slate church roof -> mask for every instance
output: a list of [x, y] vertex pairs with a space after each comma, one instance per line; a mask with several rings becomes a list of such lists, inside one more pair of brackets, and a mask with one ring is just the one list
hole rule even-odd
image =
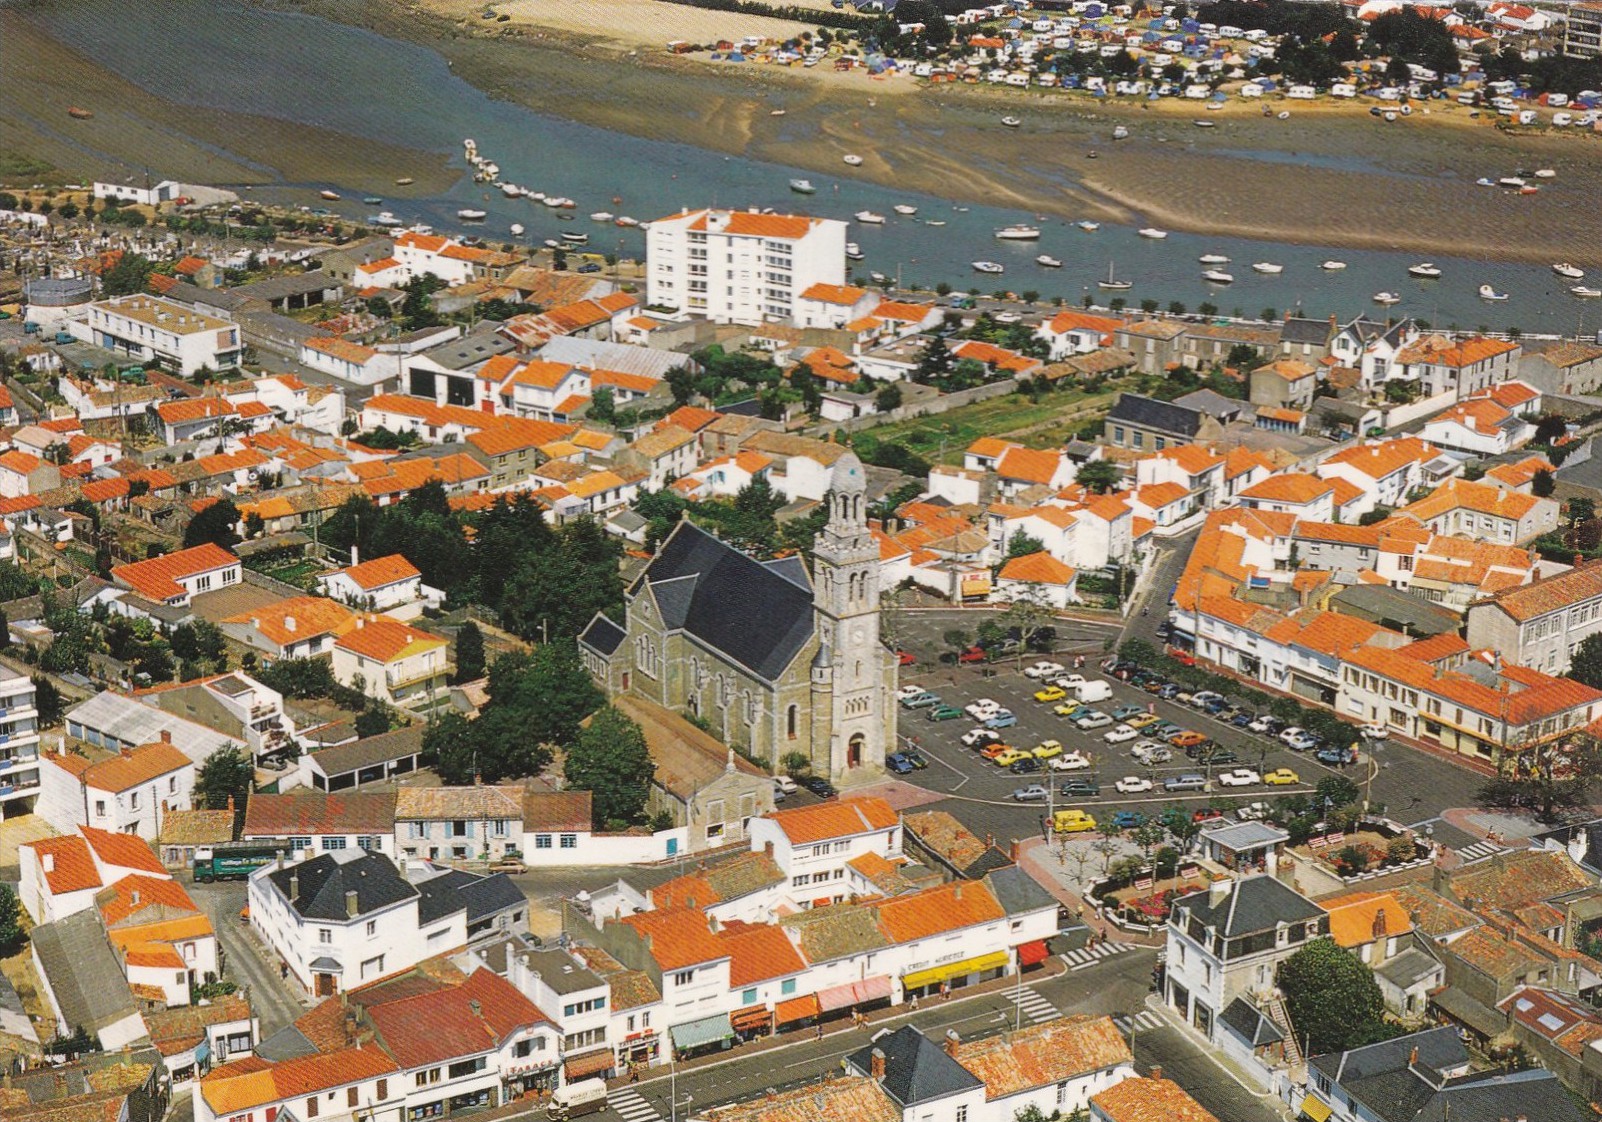
[[[684, 519], [674, 529], [630, 591], [632, 597], [650, 588], [669, 630], [683, 630], [706, 646], [768, 681], [777, 679], [812, 638], [814, 631], [813, 597], [802, 565], [791, 561], [759, 562]], [[582, 640], [603, 651], [616, 645], [605, 617], [596, 617]]]

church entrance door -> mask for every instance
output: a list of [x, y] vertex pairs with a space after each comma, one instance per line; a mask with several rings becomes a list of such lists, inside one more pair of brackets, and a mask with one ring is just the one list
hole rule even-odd
[[863, 734], [857, 733], [851, 737], [848, 743], [848, 749], [847, 768], [861, 767], [865, 738]]

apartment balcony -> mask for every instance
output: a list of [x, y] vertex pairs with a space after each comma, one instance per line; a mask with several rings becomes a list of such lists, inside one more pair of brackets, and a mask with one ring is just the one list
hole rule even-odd
[[447, 663], [438, 667], [430, 667], [408, 672], [385, 672], [385, 683], [390, 691], [402, 690], [410, 686], [448, 677], [455, 669], [453, 664]]
[[18, 768], [38, 765], [38, 755], [32, 755], [9, 757], [0, 757], [0, 775]]

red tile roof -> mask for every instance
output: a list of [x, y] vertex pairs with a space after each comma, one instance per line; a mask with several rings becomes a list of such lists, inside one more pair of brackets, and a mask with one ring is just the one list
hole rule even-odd
[[480, 968], [461, 985], [444, 987], [368, 1007], [366, 1011], [387, 1051], [407, 1070], [477, 1055], [498, 1048], [512, 1032], [549, 1019], [513, 985], [486, 968]]
[[706, 916], [700, 910], [686, 908], [650, 911], [627, 916], [617, 921], [633, 927], [645, 941], [648, 950], [662, 970], [677, 970], [721, 960], [729, 956], [729, 951], [723, 941], [710, 932]]
[[240, 564], [238, 557], [211, 542], [201, 545], [141, 561], [115, 567], [111, 571], [113, 580], [154, 601], [165, 602], [187, 594], [178, 580]]
[[140, 747], [94, 761], [75, 753], [46, 751], [42, 759], [72, 775], [86, 786], [113, 792], [125, 791], [140, 784], [192, 765], [189, 758], [170, 744], [158, 743]]
[[340, 571], [362, 588], [369, 591], [391, 584], [420, 577], [420, 571], [401, 554], [391, 554], [354, 565]]
[[910, 942], [930, 936], [999, 920], [1006, 914], [994, 896], [981, 881], [958, 881], [885, 901], [878, 906], [879, 927], [886, 937], [897, 943]]
[[[141, 870], [160, 877], [167, 877], [167, 871], [157, 858], [149, 843], [136, 835], [101, 830], [81, 824], [78, 828], [88, 844], [102, 863], [124, 868]], [[168, 745], [146, 746], [169, 749], [174, 756], [183, 756]], [[188, 763], [187, 757], [182, 757], [184, 763]]]
[[769, 816], [780, 828], [793, 845], [808, 844], [830, 839], [841, 839], [872, 832], [891, 829], [899, 823], [899, 814], [882, 798], [851, 798], [805, 807], [776, 811]]
[[83, 838], [71, 834], [23, 843], [18, 847], [33, 850], [43, 871], [48, 856], [51, 869], [43, 874], [51, 894], [60, 894], [101, 887], [102, 883], [89, 849]]
[[730, 958], [730, 986], [736, 988], [778, 978], [801, 974], [807, 970], [807, 965], [781, 927], [763, 924], [741, 926], [720, 932], [718, 937]]

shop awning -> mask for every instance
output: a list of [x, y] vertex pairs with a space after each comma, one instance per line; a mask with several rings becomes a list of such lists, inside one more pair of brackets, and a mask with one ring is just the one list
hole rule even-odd
[[729, 1015], [724, 1012], [706, 1018], [670, 1027], [670, 1033], [674, 1048], [679, 1051], [701, 1047], [729, 1039], [733, 1036]]
[[570, 1082], [597, 1075], [614, 1067], [615, 1062], [612, 1050], [608, 1047], [592, 1052], [586, 1053], [566, 1059], [564, 1064], [565, 1080]]
[[821, 1011], [830, 1012], [849, 1007], [857, 1003], [858, 999], [855, 990], [855, 982], [832, 987], [818, 991], [816, 998]]
[[1031, 966], [1039, 964], [1049, 957], [1049, 951], [1044, 940], [1038, 940], [1023, 944], [1017, 947], [1018, 960], [1021, 966]]
[[820, 1006], [817, 996], [812, 993], [780, 1002], [775, 1009], [775, 1021], [780, 1025], [820, 1015]]
[[977, 957], [944, 964], [902, 976], [903, 988], [916, 989], [970, 974], [1007, 967], [1009, 960], [1008, 952], [1000, 951]]
[[854, 983], [859, 1002], [866, 1003], [872, 1001], [889, 999], [892, 993], [892, 982], [890, 976], [882, 975], [868, 978]]
[[730, 1017], [731, 1024], [734, 1029], [740, 1031], [745, 1031], [755, 1028], [765, 1028], [771, 1024], [772, 1015], [765, 1005], [756, 1005], [735, 1011]]
[[1300, 1114], [1314, 1122], [1327, 1122], [1332, 1113], [1332, 1108], [1313, 1095], [1309, 1094], [1303, 1100], [1300, 1107]]

